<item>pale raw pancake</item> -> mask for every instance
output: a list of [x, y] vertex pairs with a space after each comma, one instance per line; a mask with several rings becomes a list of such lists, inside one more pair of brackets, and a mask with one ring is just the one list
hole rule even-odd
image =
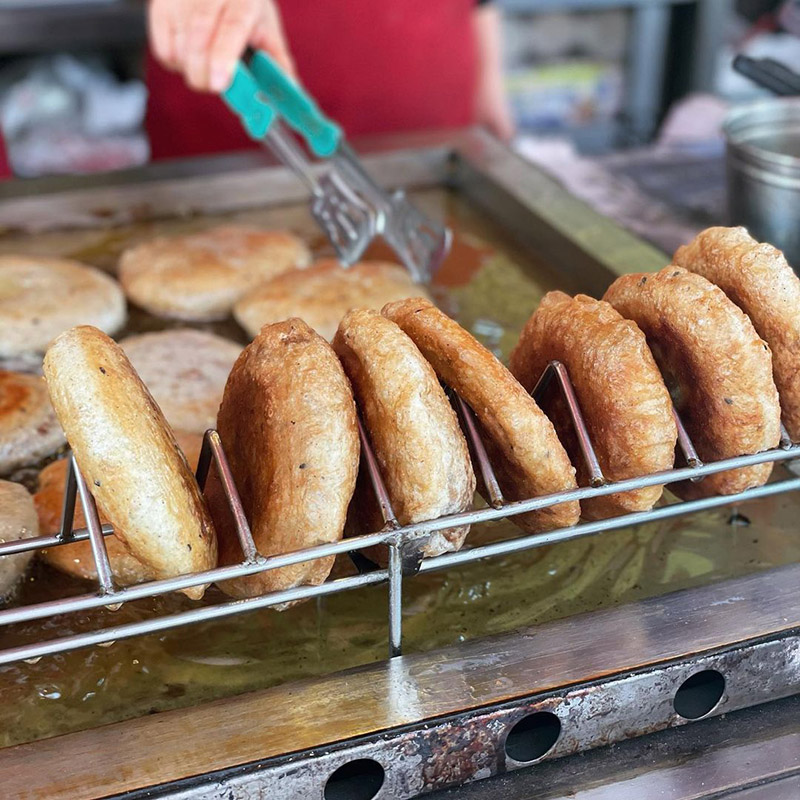
[[126, 338], [120, 344], [137, 372], [158, 404], [173, 429], [201, 434], [215, 426], [217, 414], [229, 373], [242, 348], [230, 340], [202, 331], [185, 329], [147, 333]]
[[743, 227], [713, 227], [700, 232], [691, 243], [678, 249], [674, 257], [675, 263], [706, 278], [716, 285], [749, 316], [760, 337], [766, 341], [772, 352], [773, 377], [780, 396], [783, 420], [792, 441], [800, 441], [800, 279], [781, 252], [770, 244], [756, 242]]
[[[160, 579], [212, 569], [217, 563], [216, 537], [198, 486], [166, 420], [118, 344], [93, 327], [77, 327], [59, 336], [48, 349], [44, 362], [44, 370], [53, 405], [84, 478], [115, 529], [130, 551]], [[204, 586], [183, 590], [189, 597], [201, 598]]]
[[[62, 459], [49, 464], [39, 475], [37, 491], [34, 498], [40, 529], [43, 534], [53, 534], [60, 529], [63, 500], [68, 468], [68, 459]], [[39, 553], [43, 560], [61, 571], [81, 579], [96, 580], [97, 574], [89, 539], [44, 549]], [[153, 578], [152, 571], [133, 555], [124, 544], [122, 538], [112, 535], [104, 538], [113, 575], [117, 584], [124, 586], [136, 584]], [[202, 436], [191, 433], [176, 432], [176, 439], [190, 466], [195, 469], [202, 445]], [[76, 502], [73, 530], [87, 527], [79, 497]], [[108, 523], [108, 518], [98, 505], [101, 523]]]
[[[342, 539], [348, 506], [355, 487], [360, 449], [352, 389], [331, 346], [300, 320], [296, 319], [264, 327], [254, 341], [243, 351], [230, 374], [218, 418], [218, 430], [258, 551], [266, 557]], [[223, 582], [219, 587], [232, 597], [243, 598], [306, 584], [322, 584], [333, 566], [333, 555]], [[241, 562], [242, 554], [228, 505], [212, 470], [207, 493], [210, 508], [219, 534], [221, 565]]]
[[223, 319], [229, 315], [233, 304], [252, 288], [286, 271], [307, 266], [312, 258], [304, 242], [292, 234], [284, 231], [268, 231], [233, 225], [226, 225], [187, 235], [155, 238], [124, 251], [119, 264], [119, 278], [129, 298], [138, 305], [156, 315], [188, 320], [203, 321]]
[[[0, 543], [37, 536], [39, 532], [38, 523], [33, 499], [22, 485], [6, 481], [0, 480]], [[33, 557], [34, 550], [5, 556], [0, 556], [0, 600], [7, 596], [16, 585]]]
[[255, 337], [263, 325], [296, 317], [301, 318], [326, 340], [332, 341], [340, 320], [350, 310], [356, 308], [369, 308], [380, 310], [386, 303], [420, 295], [427, 296], [425, 289], [412, 281], [409, 273], [401, 265], [385, 262], [365, 261], [346, 268], [334, 260], [321, 260], [302, 273], [287, 273], [264, 284], [238, 302], [234, 308], [234, 316], [251, 337]]
[[0, 474], [8, 474], [21, 467], [35, 464], [58, 450], [65, 442], [64, 436], [51, 404], [44, 379], [34, 375], [0, 370]]
[[113, 279], [101, 271], [74, 261], [3, 254], [0, 258], [0, 357], [9, 358], [44, 352], [53, 338], [75, 325], [90, 324], [111, 335], [121, 328], [126, 319], [126, 307], [123, 292]]
[[[347, 313], [340, 325], [333, 343], [351, 383], [397, 519], [402, 525], [429, 520], [470, 509], [475, 491], [475, 481], [467, 445], [455, 414], [434, 371], [411, 340], [397, 325], [373, 309], [357, 309]], [[419, 544], [419, 552], [427, 557], [460, 550], [470, 526], [462, 526], [450, 530], [430, 532]], [[353, 515], [361, 533], [371, 533], [381, 528], [382, 522], [369, 488]], [[385, 558], [386, 548], [376, 548], [378, 559]]]

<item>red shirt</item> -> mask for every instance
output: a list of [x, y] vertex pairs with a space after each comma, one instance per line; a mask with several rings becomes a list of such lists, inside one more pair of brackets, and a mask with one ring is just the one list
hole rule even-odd
[[[279, 0], [284, 24], [300, 79], [328, 116], [343, 126], [347, 135], [460, 127], [472, 123], [477, 68], [472, 20], [476, 0]], [[154, 159], [228, 151], [255, 146], [242, 129], [238, 121], [217, 96], [192, 92], [179, 75], [166, 71], [148, 54], [146, 75], [149, 91], [147, 127]]]

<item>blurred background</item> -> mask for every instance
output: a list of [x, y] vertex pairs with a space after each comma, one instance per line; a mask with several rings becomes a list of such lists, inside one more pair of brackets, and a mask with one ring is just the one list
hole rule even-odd
[[[518, 132], [512, 146], [562, 180], [575, 193], [666, 248], [685, 236], [682, 221], [696, 225], [720, 220], [724, 203], [724, 148], [719, 125], [730, 105], [769, 94], [731, 69], [735, 53], [768, 56], [800, 71], [800, 42], [794, 29], [798, 5], [768, 0], [496, 0], [503, 16], [505, 84]], [[21, 177], [109, 170], [145, 164], [150, 154], [145, 127], [147, 92], [143, 76], [146, 47], [145, 2], [135, 0], [0, 0], [0, 125], [5, 143], [6, 173]], [[642, 214], [639, 191], [650, 200], [649, 213]], [[658, 224], [660, 204], [674, 212]], [[637, 219], [626, 220], [627, 209], [638, 209]]]

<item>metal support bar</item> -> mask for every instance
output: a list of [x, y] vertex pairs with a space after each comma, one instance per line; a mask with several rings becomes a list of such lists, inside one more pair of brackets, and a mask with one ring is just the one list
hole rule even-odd
[[[217, 474], [234, 520], [235, 527], [244, 558], [244, 564], [252, 564], [262, 559], [257, 550], [245, 512], [217, 431], [211, 430], [206, 432], [203, 447], [208, 447], [211, 453]], [[201, 488], [206, 483], [204, 478]], [[206, 477], [208, 467], [206, 466]]]
[[397, 530], [399, 524], [394, 511], [373, 450], [359, 414], [357, 419], [362, 455], [366, 464], [371, 485], [379, 505], [384, 524], [384, 530]]
[[71, 468], [80, 496], [87, 525], [92, 552], [97, 572], [101, 595], [108, 595], [114, 592], [113, 576], [105, 544], [95, 499], [88, 489], [84, 478], [77, 466], [74, 455], [70, 457], [72, 464]]
[[494, 508], [501, 508], [504, 503], [504, 498], [494, 471], [492, 467], [483, 441], [477, 428], [473, 411], [456, 392], [450, 392], [455, 400], [456, 407], [469, 443], [477, 461], [483, 483], [489, 498], [490, 505]]
[[[136, 600], [297, 564], [381, 545], [389, 547], [389, 568], [316, 586], [302, 586], [233, 603], [204, 606], [185, 613], [149, 619], [129, 625], [39, 643], [0, 652], [0, 664], [165, 629], [249, 610], [330, 594], [389, 580], [389, 636], [391, 656], [400, 654], [402, 639], [402, 576], [446, 568], [484, 558], [513, 553], [612, 530], [800, 489], [800, 478], [772, 483], [733, 495], [704, 498], [530, 536], [524, 536], [423, 560], [420, 565], [416, 540], [434, 532], [512, 516], [562, 503], [680, 481], [756, 464], [787, 461], [800, 458], [800, 443], [703, 465], [697, 459], [691, 442], [683, 430], [683, 444], [690, 466], [625, 480], [580, 488], [504, 504], [500, 507], [476, 509], [399, 526], [364, 427], [358, 422], [365, 464], [386, 524], [381, 531], [265, 558], [258, 556], [219, 436], [215, 431], [207, 432], [196, 475], [201, 487], [207, 479], [212, 459], [235, 521], [246, 560], [239, 564], [115, 589], [103, 539], [111, 526], [101, 527], [94, 500], [77, 468], [73, 474], [86, 514], [88, 530], [73, 532], [73, 540], [91, 540], [101, 588], [100, 592], [0, 610], [0, 626]], [[565, 367], [552, 361], [535, 390], [540, 393], [554, 375], [559, 381], [590, 467], [597, 459]], [[0, 543], [0, 556], [63, 544], [60, 534]], [[456, 401], [474, 444], [482, 444], [468, 406]], [[482, 466], [490, 483], [494, 475], [488, 456]], [[603, 479], [598, 464], [594, 478]]]
[[551, 361], [537, 382], [531, 394], [539, 404], [553, 377], [557, 380], [562, 396], [566, 402], [569, 415], [576, 434], [581, 452], [590, 476], [590, 484], [594, 487], [601, 486], [606, 482], [589, 435], [575, 392], [565, 367], [561, 362]]
[[77, 491], [76, 472], [76, 466], [73, 457], [69, 456], [68, 463], [67, 476], [63, 500], [61, 526], [58, 536], [59, 539], [64, 541], [71, 540], [73, 536], [74, 515]]

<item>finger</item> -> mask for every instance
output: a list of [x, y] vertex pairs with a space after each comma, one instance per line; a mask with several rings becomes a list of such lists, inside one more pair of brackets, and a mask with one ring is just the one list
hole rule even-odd
[[235, 63], [245, 50], [257, 20], [257, 9], [253, 2], [225, 7], [218, 23], [209, 52], [209, 88], [215, 92], [223, 92], [230, 83]]
[[206, 91], [209, 87], [209, 50], [222, 9], [222, 0], [195, 0], [191, 5], [191, 15], [186, 32], [185, 44], [183, 52], [182, 67], [187, 81], [192, 88], [201, 91]]
[[264, 8], [259, 20], [254, 29], [249, 42], [252, 46], [266, 51], [273, 57], [280, 67], [292, 77], [297, 80], [296, 69], [288, 45], [279, 11], [273, 2], [268, 2]]
[[151, 0], [148, 9], [148, 30], [149, 38], [154, 55], [164, 66], [173, 69], [177, 66], [177, 62], [173, 39], [173, 28], [172, 21], [169, 11], [169, 3], [162, 0]]

